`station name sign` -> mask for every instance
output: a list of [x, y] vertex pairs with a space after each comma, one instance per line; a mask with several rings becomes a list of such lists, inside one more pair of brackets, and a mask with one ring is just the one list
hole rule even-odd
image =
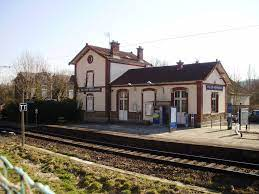
[[221, 85], [207, 84], [206, 86], [206, 90], [212, 90], [223, 91], [223, 86]]
[[102, 88], [100, 87], [89, 88], [85, 87], [79, 87], [79, 91], [82, 92], [101, 92], [102, 90]]

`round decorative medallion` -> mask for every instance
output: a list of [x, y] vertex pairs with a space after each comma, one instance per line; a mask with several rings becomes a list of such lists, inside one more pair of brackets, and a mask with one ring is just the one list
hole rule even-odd
[[89, 55], [87, 59], [87, 60], [90, 65], [93, 61], [93, 56], [91, 55]]

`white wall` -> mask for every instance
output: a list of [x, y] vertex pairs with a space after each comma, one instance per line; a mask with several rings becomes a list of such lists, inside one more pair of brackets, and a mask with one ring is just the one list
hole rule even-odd
[[120, 76], [128, 70], [130, 69], [143, 68], [143, 67], [136, 66], [124, 64], [115, 63], [111, 63], [110, 66], [110, 80], [111, 82], [118, 78]]
[[[218, 112], [221, 113], [225, 112], [225, 108], [226, 104], [225, 99], [225, 84], [223, 80], [219, 78], [221, 78], [221, 77], [216, 69], [215, 69], [204, 82], [203, 87], [203, 114], [210, 114], [211, 112], [211, 93], [214, 92], [218, 92], [219, 96], [219, 108]], [[206, 88], [206, 84], [211, 84], [224, 85], [223, 90], [224, 91], [211, 90], [207, 90]]]
[[[83, 87], [85, 86], [86, 76], [86, 72], [90, 70], [93, 70], [94, 72], [94, 86], [104, 86], [105, 84], [105, 59], [101, 56], [95, 52], [91, 50], [89, 50], [79, 61], [76, 65], [77, 77], [77, 82], [79, 87]], [[90, 65], [87, 60], [87, 59], [89, 55], [92, 55], [93, 57], [93, 61]]]
[[246, 96], [242, 95], [244, 96], [238, 95], [231, 95], [231, 103], [234, 105], [240, 105], [241, 102], [242, 105], [246, 105], [246, 106], [250, 105], [250, 96]]
[[111, 100], [111, 109], [112, 111], [116, 111], [116, 98], [117, 90], [122, 89], [128, 89], [129, 91], [129, 111], [132, 112], [136, 112], [136, 110], [134, 110], [134, 107], [137, 107], [137, 112], [141, 111], [142, 90], [146, 88], [153, 88], [157, 90], [157, 101], [160, 101], [171, 103], [171, 97], [172, 89], [176, 87], [186, 87], [187, 89], [189, 98], [188, 99], [188, 109], [189, 113], [196, 114], [197, 112], [197, 88], [196, 84], [192, 84], [192, 85], [188, 84], [184, 85], [175, 85], [171, 84], [173, 85], [156, 86], [152, 86], [146, 87], [148, 86], [134, 87], [135, 86], [127, 87], [112, 87]]
[[216, 69], [207, 77], [207, 78], [204, 82], [204, 83], [208, 83], [221, 85], [225, 85], [225, 83], [221, 78], [221, 77]]
[[[77, 100], [83, 104], [82, 109], [86, 111], [86, 95], [90, 93], [94, 95], [94, 111], [105, 111], [105, 87], [104, 89], [105, 83], [105, 60], [103, 57], [91, 50], [89, 50], [80, 60], [76, 65], [77, 75], [77, 79], [78, 87], [85, 87], [86, 76], [86, 72], [90, 70], [94, 70], [94, 87], [103, 87], [102, 92], [86, 92], [86, 94], [78, 91]], [[93, 61], [90, 65], [87, 60], [87, 59], [89, 55], [93, 55]]]

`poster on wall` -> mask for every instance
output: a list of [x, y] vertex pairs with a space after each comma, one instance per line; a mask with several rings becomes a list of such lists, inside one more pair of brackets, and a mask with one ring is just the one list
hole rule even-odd
[[177, 120], [176, 115], [177, 117], [176, 107], [171, 107], [170, 112], [171, 113], [170, 116], [170, 130], [178, 128], [177, 127]]
[[146, 103], [145, 106], [145, 115], [147, 116], [151, 116], [153, 113], [153, 103]]

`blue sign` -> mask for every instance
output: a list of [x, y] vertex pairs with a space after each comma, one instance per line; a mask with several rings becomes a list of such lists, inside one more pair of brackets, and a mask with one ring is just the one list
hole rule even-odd
[[176, 108], [175, 107], [171, 107], [170, 123], [170, 129], [176, 129], [177, 127], [177, 120], [176, 116], [177, 116]]
[[207, 90], [212, 90], [223, 91], [223, 87], [225, 86], [221, 85], [215, 85], [210, 84], [206, 85], [206, 87]]
[[231, 103], [228, 103], [227, 108], [227, 113], [232, 113], [233, 109], [233, 107]]

